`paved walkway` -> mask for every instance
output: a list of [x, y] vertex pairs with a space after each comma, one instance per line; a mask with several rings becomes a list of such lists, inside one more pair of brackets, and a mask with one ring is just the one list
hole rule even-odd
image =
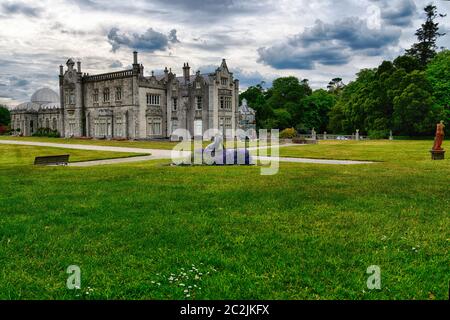
[[[26, 141], [4, 140], [0, 140], [0, 144], [37, 146], [71, 149], [85, 150], [118, 152], [129, 153], [138, 153], [149, 154], [146, 156], [142, 156], [122, 158], [102, 160], [96, 160], [70, 163], [69, 166], [77, 166], [79, 167], [112, 164], [136, 162], [141, 161], [145, 161], [157, 159], [172, 159], [172, 150], [136, 148], [105, 146], [74, 144], [54, 143]], [[344, 165], [365, 164], [374, 163], [370, 161], [335, 160], [302, 158], [294, 158], [280, 157], [279, 162], [306, 163], [321, 164]], [[255, 156], [254, 159], [262, 161], [274, 161], [272, 157]], [[177, 157], [183, 157], [188, 156], [190, 152], [185, 151], [183, 152], [178, 152]], [[301, 146], [303, 145], [291, 144], [284, 144], [279, 147], [292, 146]], [[253, 147], [249, 150], [255, 150], [259, 147]], [[264, 149], [268, 147], [260, 147]]]

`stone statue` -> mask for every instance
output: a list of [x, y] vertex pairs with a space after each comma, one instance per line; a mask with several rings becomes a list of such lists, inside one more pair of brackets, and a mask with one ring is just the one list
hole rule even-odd
[[432, 150], [435, 151], [442, 151], [442, 145], [444, 137], [444, 130], [445, 126], [443, 121], [441, 119], [440, 123], [437, 124], [436, 129], [436, 134], [434, 144]]
[[[211, 165], [251, 165], [255, 164], [253, 159], [248, 149], [247, 148], [241, 149], [227, 149], [223, 144], [224, 139], [221, 134], [216, 134], [214, 137], [214, 141], [205, 148], [196, 150], [191, 155], [191, 163]], [[200, 159], [200, 163], [196, 163], [196, 159]]]

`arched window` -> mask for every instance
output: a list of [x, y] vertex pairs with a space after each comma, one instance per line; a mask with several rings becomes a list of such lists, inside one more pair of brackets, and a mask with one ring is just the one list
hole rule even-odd
[[48, 118], [47, 117], [45, 124], [46, 124], [46, 128], [50, 128], [50, 123]]
[[53, 118], [52, 129], [55, 130], [57, 129], [57, 122], [56, 118]]

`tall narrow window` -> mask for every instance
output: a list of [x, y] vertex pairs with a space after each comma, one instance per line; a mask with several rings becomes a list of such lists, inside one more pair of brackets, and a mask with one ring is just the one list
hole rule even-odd
[[226, 98], [225, 96], [226, 100], [225, 105], [226, 109], [231, 109], [231, 97], [227, 96]]
[[69, 101], [70, 104], [75, 104], [75, 95], [74, 90], [70, 90]]
[[230, 117], [226, 117], [228, 118], [225, 118], [225, 128], [227, 129], [231, 129], [232, 127], [232, 119]]
[[228, 79], [226, 78], [221, 78], [221, 84], [223, 85], [227, 85], [228, 83]]
[[116, 87], [116, 91], [115, 98], [116, 101], [121, 101], [122, 99], [122, 88], [120, 87]]
[[150, 117], [148, 118], [147, 119], [147, 136], [160, 135], [162, 134], [162, 118], [160, 117]]
[[99, 91], [98, 89], [94, 89], [93, 94], [93, 100], [96, 104], [98, 102], [99, 96]]
[[105, 88], [103, 93], [104, 97], [104, 102], [109, 102], [110, 100], [110, 92], [109, 88]]
[[220, 96], [220, 108], [223, 109], [224, 109], [225, 105], [225, 98], [224, 96]]
[[197, 96], [196, 99], [196, 106], [197, 110], [201, 110], [203, 105], [202, 98], [202, 96]]
[[172, 109], [173, 111], [177, 111], [177, 98], [173, 98], [172, 103]]

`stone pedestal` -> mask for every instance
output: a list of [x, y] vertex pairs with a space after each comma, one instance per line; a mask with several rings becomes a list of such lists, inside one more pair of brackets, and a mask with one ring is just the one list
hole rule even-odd
[[445, 152], [445, 150], [430, 150], [432, 160], [444, 160]]

